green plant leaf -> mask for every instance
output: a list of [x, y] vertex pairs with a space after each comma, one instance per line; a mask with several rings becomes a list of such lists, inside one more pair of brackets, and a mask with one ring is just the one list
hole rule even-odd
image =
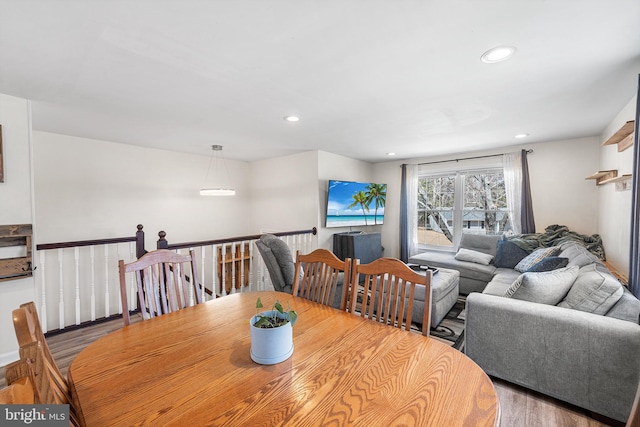
[[255, 322], [253, 326], [259, 328], [260, 328], [266, 325], [269, 325], [270, 323], [268, 319], [264, 317], [259, 317], [258, 321]]
[[284, 313], [284, 311], [282, 306], [277, 300], [274, 305], [274, 308], [280, 313]]
[[296, 322], [298, 318], [298, 315], [296, 311], [294, 310], [290, 310], [288, 313], [289, 323], [290, 321], [292, 328]]
[[256, 303], [256, 307], [257, 309], [262, 308], [263, 308], [263, 304], [262, 303], [260, 297], [258, 297]]

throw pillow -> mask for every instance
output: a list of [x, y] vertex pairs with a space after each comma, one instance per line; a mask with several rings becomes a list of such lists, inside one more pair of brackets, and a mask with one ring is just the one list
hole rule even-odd
[[552, 247], [545, 247], [536, 249], [531, 253], [524, 258], [516, 265], [514, 269], [522, 273], [526, 272], [530, 268], [532, 267], [543, 259], [549, 256], [553, 256], [557, 254], [560, 248], [554, 246]]
[[607, 313], [617, 302], [622, 296], [624, 292], [621, 284], [611, 275], [598, 271], [595, 264], [591, 264], [581, 268], [573, 286], [563, 301], [557, 305], [561, 307], [570, 308], [591, 313], [603, 315]]
[[569, 259], [556, 256], [550, 256], [543, 259], [537, 263], [527, 270], [527, 272], [538, 272], [551, 271], [557, 269], [567, 267]]
[[507, 268], [514, 269], [517, 264], [529, 254], [527, 251], [511, 241], [505, 240], [499, 240], [497, 246], [497, 253], [494, 261], [494, 265], [499, 268]]
[[578, 267], [574, 266], [545, 272], [529, 272], [521, 274], [505, 293], [504, 296], [506, 297], [550, 305], [557, 305], [566, 296], [573, 284], [578, 274]]
[[461, 261], [466, 261], [480, 264], [485, 265], [489, 265], [493, 258], [493, 256], [482, 252], [466, 249], [461, 247], [456, 254], [454, 259]]

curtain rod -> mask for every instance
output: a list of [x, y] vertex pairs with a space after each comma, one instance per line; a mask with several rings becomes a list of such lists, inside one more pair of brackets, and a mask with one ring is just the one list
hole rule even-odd
[[[435, 164], [449, 162], [457, 162], [463, 160], [477, 159], [484, 158], [503, 156], [505, 154], [509, 154], [507, 153], [502, 153], [498, 154], [488, 155], [481, 156], [469, 157], [457, 159], [444, 160], [438, 161], [419, 163], [416, 165], [422, 165]], [[533, 149], [527, 149], [529, 150], [525, 150], [527, 154], [533, 153]]]

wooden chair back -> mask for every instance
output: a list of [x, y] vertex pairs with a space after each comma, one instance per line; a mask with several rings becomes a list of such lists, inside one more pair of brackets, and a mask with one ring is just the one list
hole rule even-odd
[[[428, 336], [430, 328], [431, 290], [431, 271], [424, 274], [419, 273], [413, 270], [400, 260], [393, 258], [380, 258], [367, 264], [362, 264], [356, 259], [352, 268], [351, 289], [348, 299], [348, 311], [360, 316], [409, 331], [411, 327], [415, 290], [417, 285], [425, 286], [425, 293], [424, 310], [422, 322], [422, 335]], [[360, 280], [360, 275], [364, 276], [364, 280]]]
[[35, 303], [32, 301], [20, 305], [20, 308], [12, 311], [14, 329], [19, 346], [22, 347], [33, 342], [41, 342], [44, 355], [54, 370], [57, 377], [64, 383], [64, 377], [53, 357], [48, 345], [42, 329]]
[[0, 404], [6, 405], [7, 404], [35, 404], [34, 388], [33, 387], [32, 382], [29, 377], [23, 377], [13, 382], [12, 384], [0, 389]]
[[175, 311], [203, 302], [202, 288], [198, 279], [195, 254], [192, 249], [188, 255], [182, 255], [168, 249], [160, 249], [149, 252], [137, 260], [127, 264], [123, 260], [119, 260], [120, 289], [123, 311], [123, 318], [125, 326], [130, 324], [130, 312], [127, 295], [126, 274], [133, 272], [135, 275], [139, 305], [144, 320]]
[[346, 300], [345, 295], [349, 287], [351, 260], [348, 258], [342, 261], [331, 252], [325, 249], [317, 249], [308, 254], [302, 254], [297, 250], [292, 295], [298, 296], [326, 305], [333, 306], [335, 296], [339, 284], [342, 283], [341, 297], [341, 302], [339, 307], [342, 311], [346, 309]]
[[32, 387], [33, 397], [33, 403], [38, 404], [70, 404], [70, 409], [69, 413], [71, 426], [84, 426], [82, 412], [78, 402], [71, 398], [66, 381], [61, 384], [56, 375], [57, 367], [51, 365], [44, 352], [44, 347], [40, 341], [34, 341], [20, 347], [20, 360], [10, 364], [5, 367], [5, 378], [8, 385], [20, 384], [24, 384], [24, 378], [28, 379]]

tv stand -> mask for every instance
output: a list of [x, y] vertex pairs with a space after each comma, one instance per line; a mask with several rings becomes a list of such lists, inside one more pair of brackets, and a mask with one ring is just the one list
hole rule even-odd
[[333, 251], [336, 256], [342, 260], [348, 258], [355, 259], [359, 259], [361, 264], [366, 264], [382, 257], [383, 248], [381, 244], [381, 233], [365, 233], [361, 231], [351, 231], [349, 232], [335, 233], [333, 236]]

